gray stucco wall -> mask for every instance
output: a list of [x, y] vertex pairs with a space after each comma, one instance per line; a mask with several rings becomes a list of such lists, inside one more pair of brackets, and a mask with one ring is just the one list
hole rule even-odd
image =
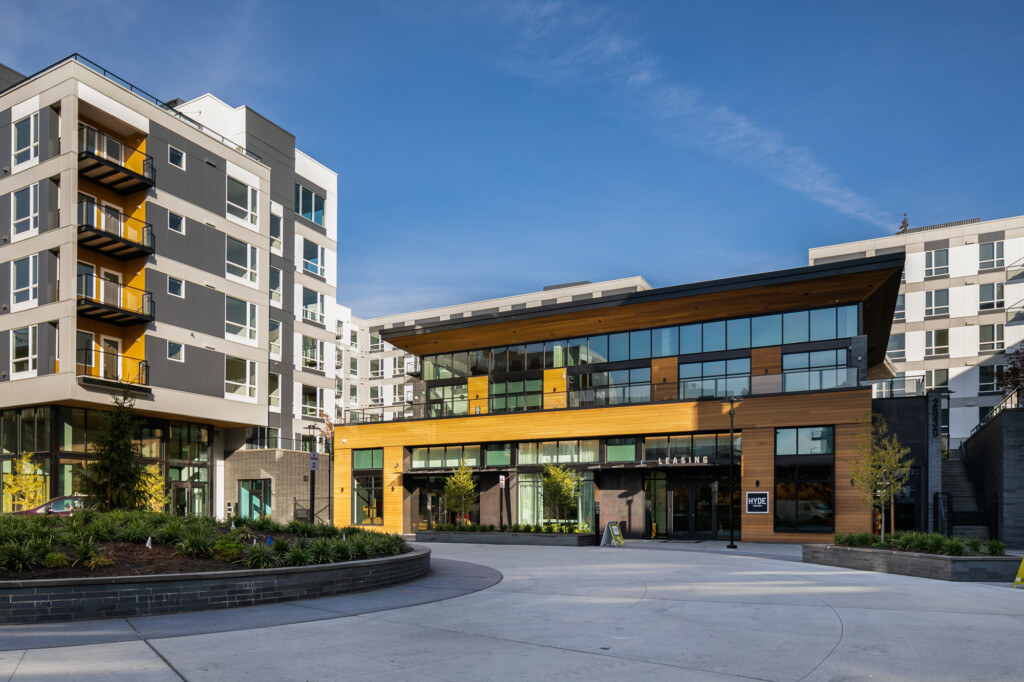
[[201, 347], [186, 345], [184, 351], [185, 359], [183, 363], [167, 359], [167, 341], [147, 335], [146, 352], [146, 359], [149, 366], [150, 382], [152, 386], [218, 397], [224, 397], [224, 354]]
[[225, 234], [204, 223], [186, 218], [184, 234], [168, 229], [168, 210], [150, 202], [147, 206], [147, 219], [152, 225], [157, 255], [188, 264], [217, 276], [225, 276]]
[[[155, 123], [151, 122], [147, 143], [147, 151], [153, 158], [154, 170], [161, 189], [218, 215], [226, 215], [226, 160], [206, 149], [190, 142]], [[169, 144], [186, 153], [185, 171], [169, 165], [167, 148]]]
[[159, 311], [159, 321], [186, 329], [220, 337], [225, 334], [225, 298], [224, 294], [203, 285], [188, 281], [184, 283], [185, 298], [181, 298], [167, 293], [167, 274], [150, 268], [147, 272], [147, 285], [150, 289], [155, 309]]

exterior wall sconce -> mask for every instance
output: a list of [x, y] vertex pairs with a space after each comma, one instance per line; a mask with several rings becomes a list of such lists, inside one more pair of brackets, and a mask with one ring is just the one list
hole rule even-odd
[[755, 480], [755, 487], [758, 487], [758, 489], [760, 485], [760, 481], [759, 480]]

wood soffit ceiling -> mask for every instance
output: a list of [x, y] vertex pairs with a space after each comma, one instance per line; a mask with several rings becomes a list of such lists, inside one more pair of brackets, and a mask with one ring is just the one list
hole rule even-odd
[[[844, 268], [818, 266], [777, 273], [778, 277], [760, 276], [689, 286], [660, 289], [617, 297], [513, 311], [476, 319], [466, 318], [427, 325], [381, 330], [384, 339], [395, 346], [419, 356], [440, 353], [629, 330], [775, 313], [800, 309], [865, 302], [865, 319], [870, 328], [880, 319], [891, 318], [903, 263], [903, 253], [895, 257], [876, 257], [843, 263]], [[863, 267], [866, 262], [876, 267]], [[875, 311], [869, 308], [889, 309]]]

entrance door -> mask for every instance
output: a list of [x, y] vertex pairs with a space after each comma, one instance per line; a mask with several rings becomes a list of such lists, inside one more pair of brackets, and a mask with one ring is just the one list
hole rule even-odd
[[716, 494], [714, 482], [687, 482], [676, 486], [671, 492], [672, 506], [672, 526], [669, 533], [674, 539], [695, 540], [709, 540], [715, 538]]
[[192, 487], [185, 483], [172, 483], [170, 492], [171, 502], [171, 513], [177, 516], [197, 515], [202, 516], [206, 515], [205, 494], [205, 486]]

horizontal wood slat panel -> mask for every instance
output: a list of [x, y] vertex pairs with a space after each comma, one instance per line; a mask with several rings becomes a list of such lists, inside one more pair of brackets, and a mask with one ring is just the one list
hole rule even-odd
[[545, 370], [543, 375], [544, 409], [562, 409], [567, 407], [567, 400], [566, 389], [567, 385], [566, 372], [565, 368]]
[[651, 367], [652, 397], [652, 402], [659, 402], [678, 399], [679, 395], [678, 370], [678, 357], [672, 357], [652, 359]]
[[751, 376], [775, 374], [780, 374], [782, 371], [781, 348], [780, 346], [764, 348], [757, 348], [751, 349]]
[[488, 376], [468, 377], [467, 384], [467, 390], [469, 398], [469, 412], [474, 415], [478, 413], [479, 407], [479, 414], [485, 414], [488, 412], [489, 380]]

